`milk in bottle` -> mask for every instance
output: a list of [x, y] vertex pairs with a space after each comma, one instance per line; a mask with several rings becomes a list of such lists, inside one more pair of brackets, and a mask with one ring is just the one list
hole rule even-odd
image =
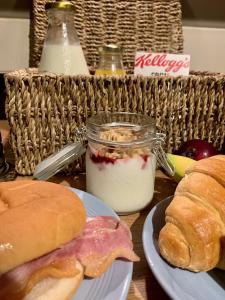
[[89, 73], [84, 54], [81, 46], [76, 32], [74, 26], [73, 17], [74, 19], [74, 8], [73, 4], [69, 1], [62, 1], [59, 0], [53, 3], [46, 3], [46, 9], [48, 16], [48, 28], [46, 38], [44, 44], [40, 63], [39, 68], [40, 71], [46, 71], [56, 73], [61, 73], [67, 75], [88, 75]]

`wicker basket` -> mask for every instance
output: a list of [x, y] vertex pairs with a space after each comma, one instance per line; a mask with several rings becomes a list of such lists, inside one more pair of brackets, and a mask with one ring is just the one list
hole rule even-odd
[[[94, 69], [98, 62], [98, 47], [105, 43], [117, 43], [124, 47], [124, 64], [128, 71], [133, 70], [134, 57], [137, 50], [146, 50], [158, 52], [178, 53], [182, 52], [183, 46], [183, 42], [181, 16], [181, 6], [179, 0], [73, 0], [76, 10], [74, 21], [75, 27], [77, 32], [89, 66]], [[47, 27], [47, 18], [44, 7], [46, 2], [45, 0], [33, 0], [33, 17], [31, 21], [30, 44], [30, 67], [37, 67], [39, 62]], [[53, 0], [48, 1], [53, 3]]]
[[[195, 138], [202, 138], [213, 142], [219, 150], [223, 147], [225, 131], [225, 75], [219, 74], [196, 73], [186, 77], [145, 77], [129, 75], [124, 77], [68, 76], [62, 76], [51, 74], [38, 73], [36, 68], [8, 73], [5, 77], [7, 93], [6, 113], [11, 129], [11, 139], [13, 151], [15, 155], [16, 170], [19, 174], [28, 175], [32, 174], [37, 164], [66, 144], [75, 140], [74, 130], [86, 121], [86, 117], [101, 111], [122, 111], [137, 112], [149, 115], [155, 118], [158, 128], [167, 134], [166, 151], [174, 150], [185, 140]], [[131, 73], [133, 69], [134, 57], [136, 50], [148, 50], [162, 52], [180, 53], [182, 49], [182, 43], [181, 8], [178, 0], [77, 0], [73, 2], [77, 9], [75, 24], [89, 66], [94, 69], [98, 60], [97, 48], [105, 42], [115, 42], [121, 44], [124, 49], [124, 64]], [[37, 66], [40, 58], [41, 49], [45, 35], [47, 21], [44, 9], [45, 0], [33, 0], [33, 20], [31, 24], [31, 61], [33, 66]], [[73, 168], [83, 168], [82, 160], [74, 164]]]
[[76, 127], [85, 122], [87, 117], [101, 111], [124, 111], [137, 112], [149, 115], [155, 118], [158, 128], [167, 134], [166, 151], [176, 150], [181, 142], [193, 138], [201, 138], [210, 141], [220, 150], [223, 146], [225, 134], [225, 102], [224, 98], [225, 88], [225, 75], [219, 74], [198, 73], [185, 77], [146, 77], [132, 76], [103, 78], [94, 76], [84, 77], [57, 76], [53, 74], [44, 75], [39, 73], [34, 69], [12, 72], [6, 75], [6, 84], [8, 96], [7, 101], [7, 115], [11, 129], [11, 140], [16, 162], [16, 170], [21, 174], [27, 175], [32, 174], [36, 166], [40, 161], [66, 144], [75, 140], [74, 132]]

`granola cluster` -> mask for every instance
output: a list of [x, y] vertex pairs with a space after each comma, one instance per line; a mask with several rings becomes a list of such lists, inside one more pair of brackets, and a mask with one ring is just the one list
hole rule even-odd
[[[142, 148], [132, 147], [133, 146], [127, 147], [118, 145], [112, 146], [107, 146], [102, 144], [98, 144], [97, 147], [95, 144], [95, 149], [96, 151], [99, 156], [103, 156], [112, 159], [123, 159], [136, 156], [148, 156], [150, 155], [150, 151], [149, 147]], [[100, 132], [100, 139], [107, 141], [120, 142], [131, 142], [137, 140], [139, 137], [138, 133], [134, 130], [130, 128], [113, 128], [108, 130]]]
[[110, 141], [123, 142], [137, 140], [138, 137], [134, 130], [126, 128], [113, 128], [108, 130], [107, 130], [100, 133], [100, 138], [104, 140]]

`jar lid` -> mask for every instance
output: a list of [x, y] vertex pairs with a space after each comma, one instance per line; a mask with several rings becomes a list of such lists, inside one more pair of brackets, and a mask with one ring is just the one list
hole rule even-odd
[[122, 47], [116, 44], [106, 44], [100, 47], [99, 48], [99, 52], [104, 53], [118, 53], [122, 52]]
[[85, 145], [80, 142], [76, 142], [66, 146], [56, 153], [51, 155], [47, 158], [37, 165], [33, 175], [34, 179], [41, 180], [46, 180], [65, 168], [68, 165], [83, 154], [86, 150]]
[[54, 2], [50, 2], [46, 3], [45, 8], [46, 10], [51, 9], [69, 10], [74, 10], [75, 8], [73, 4], [70, 0], [57, 0]]

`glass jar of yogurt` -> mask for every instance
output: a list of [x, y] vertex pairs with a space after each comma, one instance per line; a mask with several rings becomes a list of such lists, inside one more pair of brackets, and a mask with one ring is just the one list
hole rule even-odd
[[88, 119], [86, 126], [88, 145], [86, 153], [86, 179], [87, 191], [100, 198], [119, 214], [129, 214], [140, 210], [146, 207], [153, 198], [156, 166], [156, 153], [159, 142], [159, 138], [156, 132], [155, 122], [150, 117], [138, 114], [128, 113], [101, 113]]

